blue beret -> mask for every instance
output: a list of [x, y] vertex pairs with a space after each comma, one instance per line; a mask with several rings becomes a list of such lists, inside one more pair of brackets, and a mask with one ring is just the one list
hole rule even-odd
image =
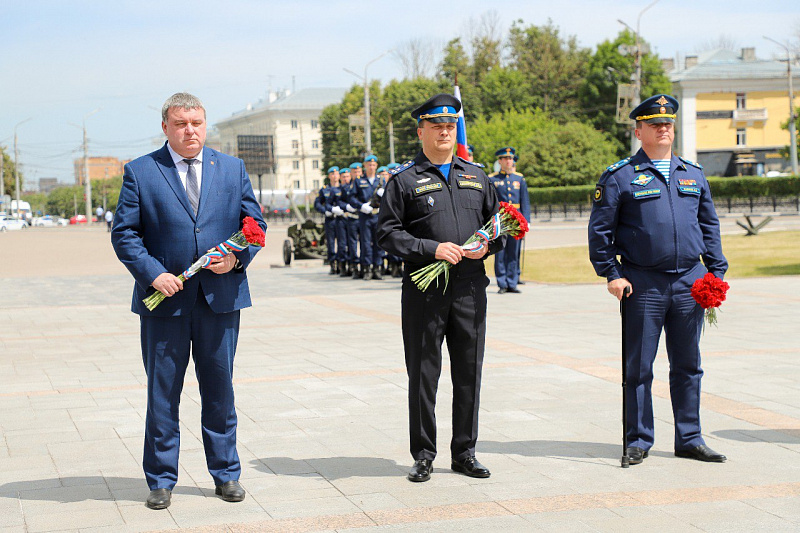
[[391, 170], [400, 166], [400, 164], [396, 163], [392, 162], [394, 163], [391, 163], [386, 166], [387, 170]]
[[374, 154], [370, 154], [365, 157], [364, 160], [365, 164], [367, 162], [373, 161], [377, 163], [378, 159]]
[[468, 144], [467, 147], [469, 153], [473, 153], [474, 151], [474, 146], [470, 144]]
[[412, 117], [417, 119], [418, 123], [423, 120], [428, 120], [435, 123], [457, 123], [458, 113], [461, 108], [461, 102], [451, 94], [441, 93], [432, 97], [411, 112]]
[[358, 162], [353, 162], [349, 167], [350, 169], [361, 168], [363, 167], [362, 163]]
[[349, 175], [350, 169], [347, 167], [342, 167], [339, 171], [340, 174], [343, 174], [348, 173]]
[[500, 157], [515, 157], [516, 153], [515, 149], [512, 147], [504, 147], [502, 148], [497, 150], [494, 155], [499, 158]]
[[385, 166], [381, 166], [377, 168], [376, 173], [380, 173], [385, 171], [388, 172], [388, 168]]
[[331, 166], [327, 171], [328, 174], [339, 171], [339, 167], [337, 166]]
[[654, 123], [673, 123], [679, 106], [678, 102], [674, 97], [663, 94], [658, 94], [647, 99], [642, 102], [630, 113], [629, 117], [637, 122]]

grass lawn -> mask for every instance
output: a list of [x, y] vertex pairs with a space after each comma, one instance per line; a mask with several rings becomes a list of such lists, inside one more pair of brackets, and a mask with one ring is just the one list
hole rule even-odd
[[[723, 250], [730, 264], [726, 278], [785, 275], [800, 275], [800, 231], [763, 232], [757, 236], [723, 236]], [[587, 246], [534, 250], [525, 252], [524, 265], [522, 276], [524, 280], [553, 283], [582, 283], [603, 282], [596, 275], [589, 261]], [[487, 271], [493, 272], [493, 261], [487, 260]]]

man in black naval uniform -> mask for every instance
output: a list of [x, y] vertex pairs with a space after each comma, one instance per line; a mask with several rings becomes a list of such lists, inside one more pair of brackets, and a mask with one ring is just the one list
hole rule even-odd
[[653, 365], [662, 329], [666, 336], [666, 347], [670, 366], [669, 381], [675, 428], [674, 451], [676, 456], [708, 462], [724, 462], [727, 458], [706, 446], [701, 431], [699, 414], [701, 369], [699, 343], [704, 312], [690, 294], [693, 282], [709, 272], [721, 279], [729, 266], [722, 252], [719, 224], [708, 183], [699, 165], [671, 154], [678, 101], [667, 95], [656, 95], [643, 102], [629, 114], [636, 122], [635, 133], [643, 147], [633, 156], [608, 167], [597, 184], [589, 226], [589, 248], [591, 261], [598, 275], [607, 278], [609, 292], [620, 301], [629, 286], [632, 292], [627, 298], [625, 356], [628, 456], [632, 465], [642, 463], [654, 443], [654, 424], [652, 398]]
[[[393, 170], [382, 199], [377, 230], [379, 246], [406, 261], [402, 290], [402, 326], [409, 390], [410, 450], [415, 462], [407, 477], [412, 481], [420, 482], [429, 480], [436, 452], [435, 401], [442, 360], [441, 345], [446, 337], [450, 355], [453, 390], [453, 434], [451, 445], [451, 469], [472, 477], [485, 478], [490, 476], [490, 471], [476, 460], [475, 451], [478, 432], [479, 393], [484, 352], [488, 278], [485, 274], [483, 259], [503, 247], [503, 237], [477, 252], [465, 252], [460, 246], [492, 216], [500, 210], [496, 193], [480, 165], [453, 156], [460, 102], [451, 95], [438, 93], [411, 113], [418, 122], [417, 133], [422, 143], [422, 151], [412, 160]], [[422, 293], [411, 280], [410, 274], [436, 260], [446, 260], [452, 264], [448, 287], [441, 278]]]

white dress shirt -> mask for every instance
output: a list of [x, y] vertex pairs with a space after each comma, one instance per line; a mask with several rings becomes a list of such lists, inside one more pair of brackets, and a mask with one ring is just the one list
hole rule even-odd
[[[173, 150], [173, 149], [168, 142], [167, 145], [168, 149], [178, 172], [180, 180], [185, 190], [186, 187], [186, 177], [188, 170], [188, 164], [182, 160], [185, 158]], [[201, 150], [193, 159], [197, 160], [193, 165], [196, 173], [197, 179], [198, 190], [200, 190], [202, 179], [202, 161], [203, 151]]]

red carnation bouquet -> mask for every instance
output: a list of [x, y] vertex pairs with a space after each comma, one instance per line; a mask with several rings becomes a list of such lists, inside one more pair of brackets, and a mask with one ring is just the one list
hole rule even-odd
[[[490, 242], [504, 235], [513, 237], [517, 240], [521, 240], [529, 230], [528, 222], [522, 214], [512, 204], [505, 202], [500, 202], [500, 211], [488, 220], [484, 226], [473, 234], [462, 247], [465, 251], [476, 252], [488, 246]], [[445, 291], [449, 280], [449, 270], [453, 265], [445, 260], [438, 260], [416, 271], [411, 275], [411, 279], [420, 290], [424, 292], [439, 275], [443, 273], [445, 277]]]
[[709, 324], [716, 326], [718, 319], [716, 310], [726, 298], [726, 294], [729, 288], [729, 284], [718, 278], [711, 273], [706, 273], [703, 277], [696, 280], [693, 284], [691, 290], [691, 295], [700, 306], [705, 310], [706, 320]]
[[[203, 268], [207, 268], [212, 264], [212, 259], [223, 257], [237, 251], [241, 251], [252, 245], [260, 247], [265, 246], [265, 234], [253, 217], [244, 217], [242, 229], [234, 234], [227, 240], [211, 249], [181, 274], [177, 277], [183, 282], [192, 277]], [[143, 300], [148, 310], [152, 311], [167, 297], [158, 290]]]

